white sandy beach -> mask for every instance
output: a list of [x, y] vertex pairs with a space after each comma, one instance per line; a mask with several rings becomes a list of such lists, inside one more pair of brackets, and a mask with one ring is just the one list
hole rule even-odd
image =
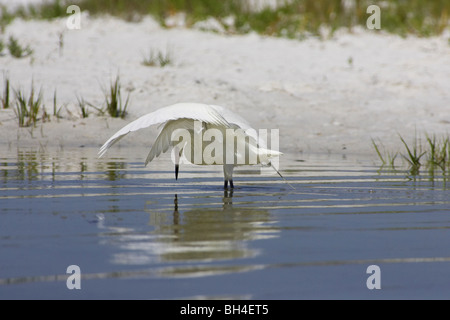
[[[82, 14], [81, 30], [68, 30], [65, 18], [53, 21], [29, 21], [15, 20], [0, 37], [5, 42], [11, 34], [35, 51], [31, 57], [16, 59], [6, 54], [0, 57], [0, 71], [8, 74], [14, 89], [21, 88], [28, 93], [33, 79], [35, 88], [42, 88], [47, 113], [53, 114], [53, 91], [57, 91], [58, 106], [67, 105], [61, 112], [62, 120], [51, 116], [51, 121], [37, 124], [36, 128], [19, 128], [13, 108], [0, 111], [0, 148], [22, 147], [51, 148], [89, 146], [98, 147], [117, 130], [134, 119], [157, 108], [179, 102], [199, 102], [222, 105], [242, 115], [256, 128], [280, 129], [280, 150], [289, 153], [330, 153], [375, 155], [370, 138], [379, 139], [389, 149], [397, 150], [401, 148], [398, 132], [408, 140], [413, 139], [415, 133], [443, 135], [448, 134], [450, 125], [450, 32], [431, 38], [401, 37], [362, 28], [338, 33], [329, 40], [309, 39], [303, 41], [266, 37], [255, 34], [241, 35], [228, 35], [178, 27], [163, 29], [149, 17], [138, 23], [130, 23], [112, 17], [92, 18]], [[119, 72], [125, 95], [130, 92], [131, 100], [126, 119], [113, 119], [107, 116], [98, 116], [93, 108], [88, 118], [81, 119], [77, 103], [77, 95], [98, 106], [105, 106], [102, 88], [106, 90]], [[150, 49], [166, 51], [167, 47], [172, 54], [173, 64], [164, 68], [143, 66], [141, 62]], [[121, 141], [121, 146], [151, 145], [155, 130], [137, 132]], [[60, 34], [63, 40], [62, 50], [59, 44]], [[0, 84], [3, 91], [3, 78]]]

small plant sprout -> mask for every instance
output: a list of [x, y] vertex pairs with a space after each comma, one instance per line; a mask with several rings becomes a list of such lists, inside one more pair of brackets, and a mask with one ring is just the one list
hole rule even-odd
[[351, 67], [353, 66], [353, 60], [352, 56], [349, 56], [347, 60], [347, 62], [350, 68]]
[[162, 51], [157, 51], [157, 52], [152, 49], [151, 49], [148, 54], [144, 58], [142, 62], [142, 65], [146, 66], [155, 67], [164, 67], [172, 64], [172, 56], [169, 49], [168, 48], [164, 54]]
[[87, 118], [89, 115], [89, 113], [87, 109], [88, 104], [84, 99], [84, 98], [77, 96], [78, 105], [81, 112], [81, 117], [83, 118]]
[[5, 4], [1, 4], [0, 7], [0, 33], [4, 33], [7, 25], [11, 23], [13, 21], [15, 17], [14, 13], [9, 12], [6, 5]]
[[58, 35], [58, 40], [59, 54], [60, 58], [63, 54], [64, 42], [64, 33], [62, 32], [61, 31]]
[[53, 97], [53, 116], [54, 116], [58, 119], [60, 119], [61, 118], [60, 113], [62, 109], [62, 107], [57, 108], [57, 93], [56, 89], [55, 89]]
[[38, 119], [38, 114], [42, 106], [42, 94], [40, 90], [37, 96], [33, 85], [32, 83], [31, 88], [30, 95], [27, 99], [25, 95], [22, 90], [15, 91], [16, 99], [16, 105], [15, 112], [19, 122], [19, 127], [27, 127], [32, 125], [34, 126]]
[[384, 150], [386, 155], [384, 157], [382, 154], [380, 148], [377, 144], [374, 139], [372, 139], [372, 143], [377, 154], [379, 158], [382, 162], [382, 166], [388, 165], [392, 168], [394, 168], [394, 163], [396, 158], [398, 154], [398, 152], [394, 153], [389, 152], [385, 150]]
[[128, 94], [127, 99], [126, 97], [125, 103], [122, 102], [120, 78], [117, 74], [116, 80], [112, 83], [111, 83], [109, 92], [105, 92], [106, 110], [110, 116], [123, 118], [126, 116], [126, 112], [129, 102], [130, 95]]
[[8, 76], [6, 75], [4, 75], [4, 87], [2, 96], [0, 98], [1, 104], [3, 109], [6, 109], [10, 107], [10, 81]]
[[428, 156], [428, 164], [431, 171], [434, 167], [438, 166], [444, 172], [446, 171], [446, 167], [448, 164], [449, 158], [449, 138], [442, 139], [439, 143], [436, 140], [436, 136], [430, 137], [427, 134], [427, 141], [430, 148]]
[[10, 35], [9, 40], [9, 41], [7, 45], [9, 51], [12, 56], [16, 58], [23, 58], [29, 56], [33, 53], [33, 50], [28, 46], [25, 47], [25, 48], [21, 46], [16, 38]]
[[414, 144], [411, 149], [403, 138], [399, 136], [407, 151], [407, 155], [402, 155], [406, 161], [410, 164], [410, 171], [412, 175], [417, 175], [421, 166], [420, 160], [422, 157], [426, 152], [419, 151], [419, 147], [417, 143], [417, 138], [414, 139]]
[[5, 47], [5, 45], [2, 39], [0, 39], [0, 56], [3, 56], [4, 55], [3, 51]]

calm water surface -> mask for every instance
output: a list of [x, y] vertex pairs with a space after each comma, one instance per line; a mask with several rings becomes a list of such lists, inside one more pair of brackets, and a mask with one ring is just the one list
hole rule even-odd
[[[0, 156], [0, 299], [30, 298], [35, 299], [119, 298], [140, 299], [226, 298], [243, 299], [361, 298], [365, 299], [420, 298], [450, 298], [450, 186], [441, 174], [410, 177], [407, 170], [381, 170], [373, 161], [327, 156], [284, 155], [280, 168], [294, 189], [276, 175], [264, 174], [249, 166], [236, 171], [234, 192], [223, 191], [223, 176], [220, 167], [181, 166], [179, 181], [174, 180], [173, 166], [168, 158], [161, 158], [143, 168], [146, 150], [111, 150], [104, 159], [96, 159], [96, 149], [81, 148], [61, 151], [3, 150]], [[72, 264], [81, 268], [81, 290], [69, 290], [66, 285], [67, 269]], [[369, 265], [379, 265], [381, 289], [369, 290], [366, 284]]]

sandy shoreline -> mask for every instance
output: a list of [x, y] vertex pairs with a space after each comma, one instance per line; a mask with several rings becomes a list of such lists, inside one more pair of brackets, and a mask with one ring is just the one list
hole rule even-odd
[[[129, 23], [113, 18], [89, 18], [83, 14], [81, 30], [67, 30], [64, 19], [52, 21], [27, 21], [15, 20], [0, 37], [5, 40], [12, 34], [35, 51], [32, 57], [15, 59], [7, 55], [0, 57], [0, 71], [8, 73], [12, 88], [29, 91], [32, 78], [36, 88], [42, 88], [47, 113], [52, 114], [53, 91], [57, 91], [58, 106], [65, 105], [70, 112], [62, 111], [63, 119], [51, 118], [50, 122], [39, 122], [33, 130], [26, 128], [19, 129], [13, 109], [0, 110], [0, 147], [98, 147], [117, 130], [134, 119], [157, 108], [179, 102], [201, 102], [225, 106], [242, 115], [256, 128], [280, 129], [280, 151], [291, 153], [339, 153], [375, 155], [370, 138], [380, 139], [387, 148], [398, 149], [402, 146], [397, 133], [412, 140], [415, 131], [439, 136], [448, 134], [450, 119], [450, 53], [449, 34], [426, 39], [411, 37], [406, 38], [360, 29], [351, 33], [341, 32], [329, 40], [310, 39], [303, 41], [264, 37], [254, 34], [232, 36], [183, 28], [163, 29], [149, 17], [138, 23]], [[77, 104], [76, 94], [97, 106], [103, 106], [104, 97], [102, 87], [106, 88], [119, 72], [125, 93], [130, 92], [131, 98], [128, 116], [125, 120], [96, 115], [93, 109], [89, 118], [81, 119]], [[164, 68], [143, 66], [141, 62], [150, 49], [166, 51], [168, 47], [173, 57], [173, 64]], [[124, 139], [121, 146], [150, 145], [154, 138], [149, 136], [149, 132], [142, 131]], [[59, 47], [59, 34], [63, 35], [63, 48]]]

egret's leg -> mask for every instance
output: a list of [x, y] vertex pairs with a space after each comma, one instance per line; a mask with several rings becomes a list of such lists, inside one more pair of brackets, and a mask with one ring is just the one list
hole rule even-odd
[[233, 180], [229, 179], [231, 180], [225, 180], [224, 185], [224, 189], [227, 189], [228, 188], [228, 184], [230, 184], [230, 188], [233, 189], [234, 187]]
[[179, 164], [175, 164], [175, 175], [176, 181], [178, 178], [179, 168]]
[[224, 177], [225, 181], [224, 188], [228, 188], [228, 184], [230, 184], [230, 188], [234, 188], [232, 177], [233, 173], [234, 165], [232, 164], [224, 164], [223, 169], [224, 167]]

